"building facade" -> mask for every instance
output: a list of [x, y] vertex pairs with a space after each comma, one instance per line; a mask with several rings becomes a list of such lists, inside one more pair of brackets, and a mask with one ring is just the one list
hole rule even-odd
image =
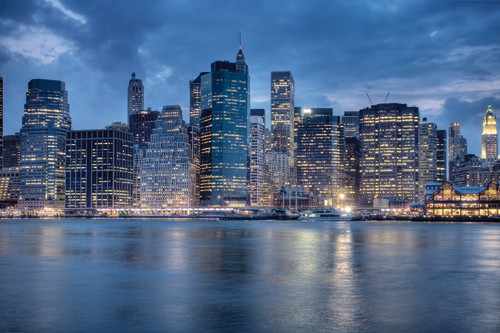
[[66, 148], [66, 208], [126, 208], [131, 206], [132, 202], [133, 176], [133, 137], [126, 127], [114, 126], [109, 126], [105, 129], [85, 130], [74, 130], [69, 133]]
[[343, 116], [342, 117], [341, 121], [344, 126], [345, 136], [346, 138], [353, 137], [359, 137], [359, 111], [345, 111]]
[[496, 117], [493, 113], [491, 106], [488, 106], [486, 114], [483, 118], [482, 134], [481, 141], [481, 159], [485, 161], [487, 165], [492, 166], [498, 159], [498, 138]]
[[211, 64], [211, 72], [202, 76], [201, 81], [201, 89], [202, 95], [201, 106], [202, 110], [200, 122], [201, 133], [200, 138], [200, 190], [201, 204], [206, 206], [219, 205], [244, 206], [247, 200], [248, 155], [250, 84], [248, 69], [240, 47], [235, 63], [227, 61], [217, 61]]
[[249, 179], [248, 189], [249, 203], [252, 206], [265, 206], [270, 205], [269, 198], [264, 195], [266, 194], [265, 187], [265, 141], [264, 135], [265, 125], [265, 109], [250, 109], [250, 128]]
[[19, 179], [19, 167], [8, 167], [0, 169], [0, 208], [10, 207], [14, 207], [18, 204], [20, 186]]
[[68, 133], [71, 129], [70, 109], [68, 102], [68, 95], [63, 81], [35, 79], [29, 82], [24, 113], [22, 123], [20, 146], [20, 192], [19, 207], [29, 209], [58, 208], [65, 208], [65, 187], [66, 141]]
[[448, 178], [451, 182], [455, 182], [455, 167], [457, 163], [464, 159], [464, 156], [467, 155], [467, 141], [461, 134], [460, 125], [457, 121], [450, 124], [448, 135], [448, 166], [449, 164], [448, 173]]
[[340, 194], [343, 194], [343, 181], [344, 169], [342, 155], [344, 151], [344, 138], [339, 116], [333, 116], [333, 110], [330, 108], [306, 108], [298, 129], [298, 138], [296, 155], [297, 169], [297, 182], [307, 190], [318, 196], [320, 205], [327, 205], [325, 206], [337, 205], [340, 198]]
[[13, 135], [7, 135], [3, 137], [3, 162], [2, 164], [3, 168], [10, 168], [15, 167], [19, 168], [20, 164], [20, 133], [17, 133]]
[[446, 130], [437, 130], [437, 157], [436, 168], [437, 166], [436, 175], [436, 182], [443, 182], [447, 180], [447, 172], [448, 168], [447, 157], [447, 134]]
[[142, 208], [191, 207], [193, 202], [195, 175], [190, 150], [187, 128], [182, 118], [182, 109], [177, 105], [164, 106], [162, 112], [158, 118], [145, 154], [141, 170], [141, 192], [140, 199]]
[[4, 103], [3, 98], [4, 93], [2, 92], [4, 91], [3, 84], [3, 78], [4, 77], [0, 76], [0, 168], [3, 168], [3, 119], [4, 110], [3, 112], [4, 106], [3, 108]]
[[128, 116], [132, 115], [132, 114], [141, 112], [144, 108], [144, 87], [141, 79], [137, 79], [135, 72], [132, 72], [128, 87]]
[[436, 182], [437, 178], [437, 127], [435, 123], [429, 122], [424, 117], [419, 126], [418, 151], [418, 167], [419, 193], [418, 200], [423, 202], [425, 198], [426, 183]]
[[376, 105], [360, 110], [359, 115], [361, 149], [360, 170], [360, 187], [362, 204], [372, 205], [375, 198], [385, 198], [391, 201], [400, 201], [411, 202], [416, 201], [418, 190], [418, 143], [419, 111], [418, 107], [409, 107], [405, 104], [390, 103]]
[[360, 148], [360, 141], [356, 136], [345, 137], [345, 143], [344, 182], [343, 186], [345, 198], [344, 204], [351, 207], [357, 207], [360, 203], [360, 177], [359, 166], [361, 153]]

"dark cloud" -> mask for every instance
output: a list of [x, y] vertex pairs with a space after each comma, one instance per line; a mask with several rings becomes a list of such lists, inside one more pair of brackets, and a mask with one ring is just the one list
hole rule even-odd
[[[0, 3], [0, 67], [5, 80], [5, 132], [12, 133], [20, 128], [25, 93], [28, 81], [36, 77], [66, 80], [69, 92], [74, 128], [102, 127], [114, 120], [126, 121], [126, 90], [131, 71], [135, 71], [145, 84], [146, 105], [158, 109], [167, 104], [180, 104], [187, 113], [188, 103], [188, 82], [202, 71], [207, 71], [214, 60], [234, 60], [238, 48], [239, 31], [243, 30], [244, 52], [251, 71], [252, 107], [268, 108], [270, 72], [274, 70], [290, 70], [296, 79], [296, 105], [333, 107], [336, 113], [363, 108], [369, 103], [364, 92], [370, 93], [375, 103], [382, 102], [390, 90], [390, 101], [418, 105], [422, 113], [446, 129], [453, 119], [463, 122], [464, 133], [478, 124], [488, 102], [500, 96], [500, 43], [496, 35], [500, 28], [500, 2], [492, 1], [305, 1], [131, 1], [5, 0]], [[464, 110], [468, 108], [480, 111], [459, 114], [449, 111], [454, 108]]]

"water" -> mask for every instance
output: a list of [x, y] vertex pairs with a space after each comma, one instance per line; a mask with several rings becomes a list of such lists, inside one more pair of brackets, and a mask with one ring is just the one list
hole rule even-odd
[[0, 221], [0, 332], [370, 332], [500, 332], [500, 224], [444, 224], [372, 222], [327, 222], [307, 223], [296, 222], [237, 221], [229, 222], [145, 220], [25, 220], [7, 221]]

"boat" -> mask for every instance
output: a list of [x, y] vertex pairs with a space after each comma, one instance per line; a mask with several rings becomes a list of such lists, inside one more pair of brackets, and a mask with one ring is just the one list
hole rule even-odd
[[307, 211], [299, 217], [299, 220], [305, 220], [314, 221], [318, 220], [327, 221], [348, 221], [353, 219], [354, 217], [353, 215], [343, 212], [335, 208], [315, 208]]

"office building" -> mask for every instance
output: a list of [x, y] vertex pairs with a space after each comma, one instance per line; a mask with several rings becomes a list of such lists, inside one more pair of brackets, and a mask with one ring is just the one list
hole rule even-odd
[[418, 149], [419, 195], [418, 200], [423, 202], [425, 198], [425, 194], [426, 184], [429, 183], [436, 182], [437, 178], [437, 125], [426, 120], [425, 116], [419, 126], [419, 136], [418, 140], [419, 144]]
[[360, 188], [362, 204], [372, 205], [375, 198], [384, 198], [393, 203], [402, 202], [413, 202], [417, 200], [418, 186], [418, 145], [419, 111], [418, 107], [409, 107], [405, 104], [391, 103], [385, 103], [372, 106], [359, 111], [359, 123], [361, 148], [360, 171]]
[[246, 205], [247, 191], [249, 121], [250, 85], [248, 70], [241, 47], [234, 63], [227, 61], [217, 61], [211, 64], [211, 72], [201, 76], [201, 89], [202, 95], [201, 106], [202, 112], [200, 122], [201, 133], [200, 146], [201, 161], [200, 166], [200, 193], [202, 205], [219, 205], [242, 206]]
[[201, 72], [194, 80], [190, 80], [189, 88], [190, 90], [190, 117], [189, 121], [190, 125], [196, 127], [200, 128], [201, 104], [201, 77], [209, 72]]
[[164, 106], [156, 122], [150, 142], [147, 147], [141, 170], [141, 193], [140, 198], [142, 208], [189, 207], [193, 205], [193, 200], [195, 176], [191, 156], [187, 129], [182, 117], [182, 111], [179, 105]]
[[450, 124], [448, 135], [448, 158], [449, 172], [448, 179], [453, 183], [455, 179], [455, 167], [459, 161], [463, 160], [465, 155], [467, 155], [467, 142], [465, 138], [461, 135], [460, 126], [459, 122], [454, 122]]
[[276, 184], [277, 188], [295, 183], [294, 157], [294, 124], [296, 115], [294, 106], [295, 90], [295, 84], [291, 72], [287, 71], [271, 72], [271, 130], [273, 137], [272, 149], [276, 152], [287, 154], [289, 160], [287, 164], [282, 165], [293, 170], [281, 170], [279, 174], [287, 175], [287, 179], [280, 183]]
[[359, 166], [361, 153], [360, 150], [360, 142], [357, 136], [351, 136], [345, 138], [344, 177], [343, 187], [344, 189], [344, 203], [346, 206], [355, 207], [359, 205], [360, 201], [360, 177]]
[[19, 191], [20, 187], [19, 180], [19, 167], [7, 167], [0, 170], [0, 208], [13, 207], [17, 205], [19, 197]]
[[140, 195], [141, 173], [141, 167], [147, 146], [150, 142], [151, 136], [160, 112], [151, 110], [151, 107], [146, 110], [143, 110], [137, 113], [129, 114], [129, 125], [130, 131], [133, 136], [134, 144], [134, 159], [133, 184], [132, 207], [140, 207]]
[[133, 136], [134, 144], [138, 145], [143, 148], [147, 147], [147, 145], [150, 141], [150, 138], [157, 119], [160, 113], [157, 111], [153, 111], [149, 108], [146, 110], [142, 110], [138, 112], [132, 114], [128, 116], [128, 121], [130, 132]]
[[19, 168], [20, 164], [20, 133], [17, 133], [13, 135], [7, 135], [3, 137], [3, 168], [10, 168], [15, 167]]
[[249, 179], [248, 191], [249, 197], [249, 204], [252, 206], [265, 206], [271, 204], [265, 194], [265, 153], [264, 149], [265, 143], [264, 133], [265, 127], [265, 109], [250, 109], [250, 128]]
[[436, 173], [436, 182], [443, 182], [447, 180], [447, 172], [448, 168], [447, 157], [447, 134], [446, 130], [437, 130], [437, 159], [436, 164], [437, 168]]
[[70, 109], [68, 102], [68, 95], [63, 81], [35, 79], [29, 82], [21, 130], [20, 151], [20, 192], [19, 207], [29, 209], [58, 208], [65, 208], [65, 184], [66, 142], [68, 133], [71, 129]]
[[482, 134], [481, 147], [481, 160], [485, 161], [486, 165], [491, 166], [498, 160], [498, 138], [496, 117], [493, 113], [491, 106], [488, 106], [486, 114], [483, 118]]
[[352, 137], [359, 137], [359, 112], [357, 111], [345, 111], [341, 121], [344, 126], [345, 133], [345, 137], [347, 138]]
[[132, 115], [132, 114], [141, 112], [144, 108], [144, 87], [141, 79], [137, 79], [135, 72], [133, 72], [130, 79], [128, 87], [128, 116]]
[[3, 91], [3, 77], [0, 76], [0, 168], [3, 168], [3, 116], [4, 112]]
[[318, 196], [320, 205], [338, 205], [343, 191], [343, 186], [342, 181], [344, 169], [342, 157], [344, 150], [344, 138], [343, 128], [340, 124], [340, 116], [333, 116], [332, 108], [305, 108], [302, 120], [298, 127], [296, 160], [297, 166], [297, 182], [307, 190]]
[[131, 206], [132, 202], [133, 168], [133, 137], [125, 124], [114, 124], [103, 129], [87, 130], [74, 130], [69, 133], [66, 148], [66, 208], [127, 208]]

